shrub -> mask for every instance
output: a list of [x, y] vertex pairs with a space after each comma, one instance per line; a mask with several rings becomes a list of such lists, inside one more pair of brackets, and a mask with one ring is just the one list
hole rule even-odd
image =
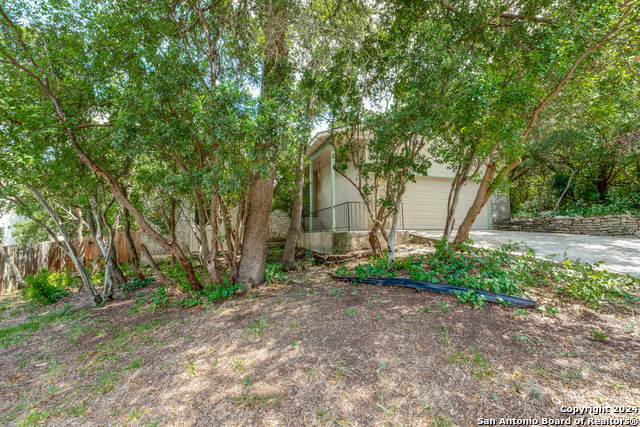
[[172, 265], [160, 265], [161, 269], [167, 277], [173, 280], [178, 288], [183, 292], [187, 293], [192, 290], [190, 285], [187, 279], [187, 274], [184, 270], [179, 263], [176, 263]]
[[44, 305], [53, 303], [66, 296], [68, 292], [65, 288], [72, 286], [77, 282], [77, 279], [72, 277], [68, 269], [61, 272], [51, 272], [47, 269], [43, 269], [35, 276], [27, 276], [25, 280], [27, 284], [27, 288], [23, 290], [23, 295], [30, 301]]
[[[577, 200], [571, 200], [565, 199], [557, 212], [555, 212], [555, 216], [581, 216], [585, 217], [611, 215], [629, 214], [630, 215], [640, 215], [640, 195], [636, 193], [631, 193], [623, 192], [619, 189], [613, 188], [608, 193], [607, 203], [603, 203], [598, 200], [587, 200], [588, 198], [581, 198]], [[538, 201], [532, 199], [524, 201], [518, 206], [514, 208], [512, 217], [536, 217], [542, 214], [550, 215], [551, 211], [538, 212]]]
[[149, 284], [153, 282], [153, 278], [149, 277], [146, 277], [143, 279], [136, 278], [129, 282], [119, 285], [118, 288], [122, 290], [126, 294], [131, 291], [145, 287]]
[[242, 285], [238, 283], [234, 285], [230, 285], [226, 283], [223, 285], [210, 285], [198, 292], [191, 292], [191, 297], [174, 303], [174, 307], [180, 304], [188, 308], [205, 303], [212, 303], [224, 299], [231, 299], [234, 295], [242, 290]]
[[267, 262], [265, 268], [265, 279], [268, 284], [279, 282], [284, 282], [286, 279], [286, 273], [284, 272], [282, 264], [278, 262]]

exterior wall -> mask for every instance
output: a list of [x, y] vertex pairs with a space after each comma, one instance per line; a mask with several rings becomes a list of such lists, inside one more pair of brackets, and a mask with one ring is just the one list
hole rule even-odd
[[622, 236], [640, 236], [640, 216], [628, 215], [607, 215], [599, 217], [564, 217], [562, 216], [550, 218], [515, 218], [505, 224], [496, 228], [502, 230], [556, 233], [595, 235]]
[[455, 173], [446, 166], [439, 163], [433, 162], [431, 166], [428, 171], [428, 176], [436, 178], [451, 178], [451, 179], [455, 177]]
[[326, 165], [326, 166], [320, 169], [320, 176], [315, 175], [314, 190], [315, 194], [314, 207], [314, 211], [321, 209], [326, 208], [331, 206], [331, 169], [330, 165]]
[[[314, 220], [316, 220], [316, 227], [320, 227], [322, 225], [325, 227], [330, 227], [331, 223], [331, 210], [326, 208], [331, 208], [331, 168], [329, 164], [320, 170], [321, 176], [315, 176], [314, 189], [313, 188], [315, 194], [313, 211], [316, 211], [326, 209], [314, 216]], [[319, 221], [322, 224], [318, 224]]]
[[[301, 237], [298, 243], [299, 248], [305, 249], [324, 254], [339, 253], [345, 253], [357, 250], [370, 250], [370, 245], [368, 239], [369, 231], [356, 231], [354, 232], [330, 232], [302, 233]], [[396, 245], [408, 243], [409, 237], [409, 233], [405, 231], [398, 231], [396, 235]], [[380, 240], [384, 245], [384, 240], [380, 234]]]
[[16, 243], [14, 238], [12, 236], [12, 228], [16, 223], [29, 221], [29, 219], [12, 213], [10, 213], [0, 217], [0, 226], [3, 230], [3, 234], [0, 232], [0, 239], [4, 246], [8, 246], [13, 245]]
[[[336, 188], [336, 205], [346, 202], [362, 202], [362, 199], [359, 193], [353, 184], [346, 179], [342, 174], [336, 172], [335, 176], [336, 182], [335, 184]], [[346, 172], [345, 172], [355, 183], [358, 175], [354, 167], [350, 164]]]
[[[446, 219], [446, 207], [451, 181], [456, 174], [445, 165], [433, 162], [426, 177], [417, 177], [417, 183], [409, 183], [403, 199], [404, 229], [429, 230], [443, 230]], [[313, 190], [314, 194], [313, 210], [316, 211], [331, 207], [331, 168], [327, 158], [330, 147], [315, 141], [313, 148], [320, 151], [309, 150], [308, 155], [319, 153], [325, 165], [320, 171], [322, 176], [314, 176]], [[493, 223], [502, 223], [510, 218], [509, 199], [494, 197], [490, 203], [482, 210], [472, 228], [477, 229], [490, 229]], [[355, 187], [345, 177], [335, 172], [335, 204], [339, 205], [346, 202], [363, 202]], [[344, 210], [337, 209], [335, 215], [337, 224], [347, 221], [343, 219], [349, 217], [349, 227], [344, 226], [344, 230], [372, 226], [364, 209], [359, 209], [355, 215], [350, 211], [355, 209]], [[470, 182], [463, 188], [455, 219], [455, 229], [461, 223], [476, 194], [478, 184]], [[331, 211], [319, 212], [317, 221], [322, 223], [321, 228], [329, 228], [331, 224]], [[348, 176], [355, 178], [358, 174], [351, 164], [347, 172]], [[426, 157], [431, 158], [426, 147], [422, 151]]]

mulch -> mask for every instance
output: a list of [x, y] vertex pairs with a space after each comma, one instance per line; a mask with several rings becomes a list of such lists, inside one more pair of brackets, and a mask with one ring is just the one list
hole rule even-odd
[[[576, 303], [559, 303], [543, 289], [532, 289], [532, 296], [547, 306], [559, 305], [556, 317], [530, 309], [527, 315], [516, 315], [513, 309], [491, 304], [483, 310], [459, 303], [454, 296], [397, 287], [381, 287], [340, 283], [328, 277], [329, 267], [308, 265], [304, 270], [289, 273], [287, 282], [260, 287], [256, 296], [243, 295], [234, 300], [187, 309], [180, 306], [130, 312], [140, 294], [153, 291], [155, 284], [126, 296], [118, 292], [116, 300], [100, 308], [92, 308], [85, 294], [77, 293], [42, 311], [56, 310], [68, 303], [88, 311], [86, 318], [53, 324], [51, 328], [38, 330], [23, 345], [0, 348], [0, 425], [12, 425], [30, 415], [48, 413], [41, 421], [50, 426], [99, 425], [233, 426], [238, 425], [477, 425], [477, 418], [515, 418], [568, 417], [560, 412], [561, 406], [638, 405], [640, 398], [640, 347], [636, 317], [638, 306], [595, 311]], [[29, 312], [13, 316], [9, 310], [0, 313], [1, 328], [28, 320]], [[607, 338], [597, 340], [590, 331], [597, 327]], [[184, 297], [177, 292], [170, 294], [172, 302]], [[356, 256], [346, 262], [361, 262]]]

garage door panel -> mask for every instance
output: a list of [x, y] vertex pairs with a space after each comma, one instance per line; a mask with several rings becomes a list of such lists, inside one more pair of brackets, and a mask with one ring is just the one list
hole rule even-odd
[[[446, 219], [446, 206], [452, 180], [446, 179], [424, 177], [426, 178], [417, 178], [416, 183], [409, 183], [403, 198], [404, 224], [406, 229], [419, 229], [443, 231]], [[479, 184], [469, 183], [461, 190], [458, 206], [455, 217], [455, 229], [462, 222], [475, 197]], [[473, 229], [488, 229], [487, 210], [486, 206], [481, 212], [473, 225]]]

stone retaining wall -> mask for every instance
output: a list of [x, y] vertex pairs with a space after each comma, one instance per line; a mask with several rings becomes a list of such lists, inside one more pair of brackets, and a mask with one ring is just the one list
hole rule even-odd
[[640, 216], [628, 215], [607, 215], [598, 217], [582, 217], [578, 216], [574, 217], [561, 216], [550, 218], [513, 218], [508, 223], [494, 227], [500, 230], [540, 232], [576, 234], [595, 235], [622, 236], [640, 236]]
[[[281, 210], [275, 210], [271, 212], [268, 228], [268, 234], [267, 239], [268, 243], [279, 242], [285, 241], [290, 222], [290, 218], [288, 214]], [[190, 252], [195, 253], [199, 252], [198, 240], [193, 230], [185, 218], [181, 215], [176, 225], [176, 237], [183, 249]], [[166, 251], [159, 245], [150, 239], [144, 232], [142, 235], [142, 243], [146, 245], [151, 255], [158, 256], [167, 255]], [[208, 238], [210, 239], [211, 227], [207, 227]], [[236, 215], [233, 211], [231, 215]]]
[[511, 217], [510, 200], [508, 192], [495, 191], [491, 196], [490, 201], [491, 214], [492, 228], [508, 223]]

